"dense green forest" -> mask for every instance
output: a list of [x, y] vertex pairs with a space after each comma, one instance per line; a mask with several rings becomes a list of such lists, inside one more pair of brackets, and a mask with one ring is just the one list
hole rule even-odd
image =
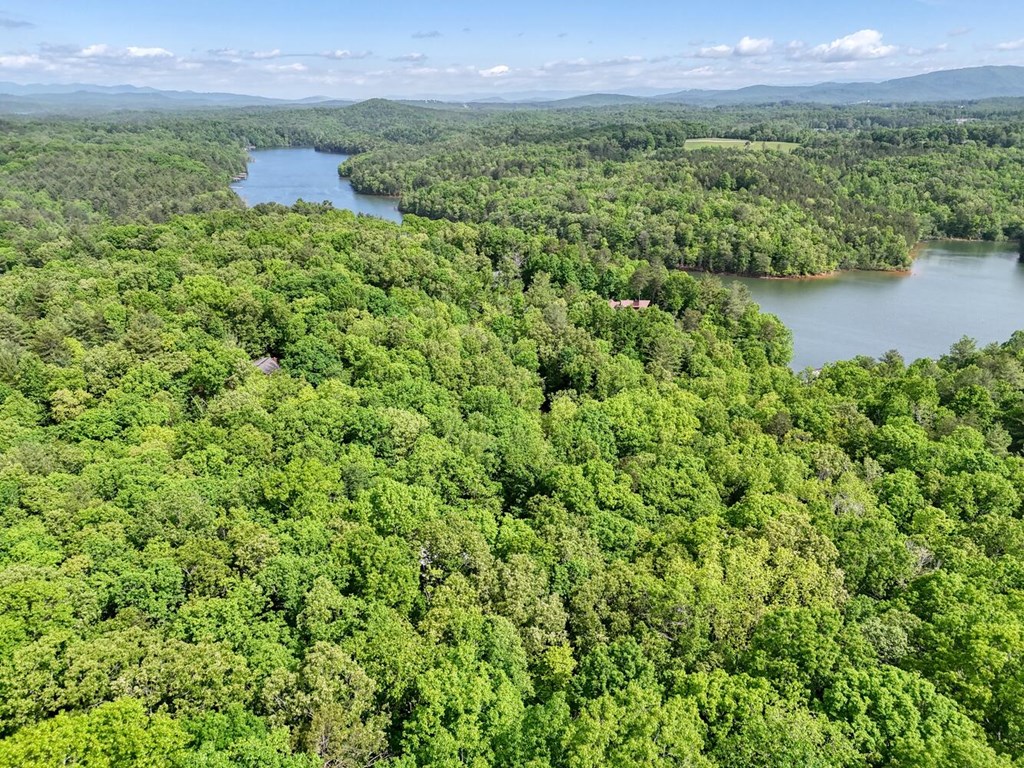
[[[434, 218], [491, 223], [550, 234], [576, 250], [584, 260], [602, 262], [612, 254], [624, 253], [666, 267], [773, 276], [820, 274], [840, 269], [906, 269], [912, 246], [922, 238], [1013, 239], [1024, 233], [1024, 137], [1019, 122], [946, 124], [836, 132], [812, 127], [816, 110], [808, 110], [802, 127], [789, 122], [748, 124], [741, 129], [715, 131], [721, 113], [701, 122], [640, 113], [630, 124], [617, 121], [568, 129], [559, 119], [536, 117], [530, 133], [497, 124], [428, 144], [393, 143], [350, 159], [341, 169], [360, 191], [401, 196], [402, 210]], [[717, 134], [754, 141], [781, 140], [800, 142], [794, 152], [720, 147], [688, 150], [685, 140]]]
[[[982, 350], [965, 339], [939, 360], [854, 359], [800, 375], [789, 370], [790, 333], [737, 285], [667, 267], [681, 257], [653, 234], [645, 246], [629, 227], [667, 225], [668, 197], [684, 196], [695, 244], [728, 218], [743, 233], [775, 226], [773, 216], [791, 209], [788, 227], [816, 233], [823, 251], [877, 229], [880, 243], [946, 231], [945, 205], [925, 179], [991, 205], [1006, 237], [1019, 210], [1018, 137], [1000, 115], [959, 126], [938, 107], [907, 109], [900, 124], [884, 125], [885, 110], [847, 109], [848, 126], [817, 125], [843, 109], [714, 110], [666, 120], [665, 111], [457, 114], [374, 103], [360, 108], [9, 122], [0, 153], [0, 645], [0, 766], [168, 767], [589, 766], [1016, 766], [1024, 763], [1024, 333]], [[432, 208], [398, 226], [309, 203], [244, 209], [226, 186], [250, 145], [366, 143], [350, 172], [403, 180], [431, 173], [402, 200], [466, 207], [466, 214]], [[705, 121], [705, 134], [798, 141], [795, 153], [681, 149]], [[612, 310], [606, 299], [633, 291], [657, 293], [658, 305], [642, 311]], [[707, 185], [701, 179], [746, 173], [751, 185]], [[265, 376], [251, 362], [270, 354], [283, 369]], [[571, 216], [592, 216], [594, 229], [560, 230]], [[799, 200], [793, 186], [811, 183], [822, 201]], [[557, 207], [569, 188], [581, 212]], [[744, 204], [757, 227], [733, 215]], [[486, 177], [477, 197], [460, 196]]]

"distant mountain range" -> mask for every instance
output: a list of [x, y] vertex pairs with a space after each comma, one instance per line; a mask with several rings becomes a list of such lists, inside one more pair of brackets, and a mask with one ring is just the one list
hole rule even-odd
[[[535, 108], [572, 108], [650, 104], [682, 104], [695, 106], [760, 105], [783, 103], [810, 103], [833, 104], [973, 101], [994, 98], [1024, 98], [1024, 66], [986, 66], [942, 71], [878, 82], [826, 83], [803, 86], [782, 86], [760, 85], [731, 90], [688, 90], [658, 95], [590, 94], [566, 97], [563, 93], [525, 93], [503, 96], [432, 99], [428, 101], [402, 100], [408, 103], [438, 108], [454, 104], [482, 109]], [[0, 82], [0, 113], [35, 113], [124, 110], [214, 108], [257, 106], [344, 106], [355, 102], [318, 97], [290, 100], [236, 94], [165, 90], [127, 85], [103, 86], [84, 84], [54, 85], [22, 85]]]
[[292, 100], [228, 93], [166, 90], [128, 85], [104, 86], [89, 84], [20, 85], [8, 82], [0, 82], [0, 112], [33, 112], [98, 111], [125, 110], [215, 108], [258, 106], [288, 106], [314, 104], [348, 105], [355, 102], [350, 100], [340, 101], [322, 97], [311, 97], [298, 100]]
[[809, 86], [773, 86], [761, 85], [732, 90], [689, 90], [652, 97], [654, 101], [700, 105], [751, 104], [766, 104], [784, 102], [800, 102], [834, 104], [847, 104], [865, 102], [879, 102], [888, 103], [969, 101], [993, 98], [1024, 97], [1024, 66], [987, 66], [939, 71], [877, 83], [869, 82], [841, 83], [828, 82]]

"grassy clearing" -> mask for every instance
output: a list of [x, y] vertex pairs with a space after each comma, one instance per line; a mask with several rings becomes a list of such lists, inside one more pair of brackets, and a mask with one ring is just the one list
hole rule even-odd
[[798, 147], [798, 144], [790, 142], [768, 141], [749, 141], [741, 139], [715, 138], [705, 138], [703, 139], [688, 139], [685, 144], [685, 149], [692, 150], [707, 148], [733, 148], [755, 150], [772, 150], [788, 152]]

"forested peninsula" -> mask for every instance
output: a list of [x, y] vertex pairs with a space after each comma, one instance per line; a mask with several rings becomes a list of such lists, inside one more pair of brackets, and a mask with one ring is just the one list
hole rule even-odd
[[[347, 108], [273, 109], [2, 120], [0, 153], [0, 765], [181, 768], [414, 766], [657, 767], [1022, 766], [1024, 758], [1024, 332], [982, 349], [965, 338], [938, 360], [863, 357], [799, 374], [789, 370], [790, 332], [737, 285], [678, 267], [773, 275], [906, 267], [910, 246], [922, 237], [1012, 238], [1021, 235], [1023, 106], [1012, 102], [916, 107], [516, 110], [444, 110], [372, 101]], [[361, 189], [399, 195], [408, 214], [401, 226], [310, 203], [245, 207], [227, 184], [246, 167], [245, 147], [314, 146], [357, 153], [343, 169]], [[697, 138], [738, 138], [741, 146], [689, 146]], [[609, 305], [626, 296], [653, 301], [644, 310]], [[281, 368], [269, 375], [252, 363], [270, 356]]]

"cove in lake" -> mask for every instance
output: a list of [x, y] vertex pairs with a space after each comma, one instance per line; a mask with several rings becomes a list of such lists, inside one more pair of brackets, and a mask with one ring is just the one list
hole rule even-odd
[[863, 355], [878, 357], [893, 348], [900, 352], [908, 362], [921, 357], [939, 357], [964, 335], [984, 344], [1005, 341], [1015, 330], [1024, 329], [1024, 264], [1019, 263], [1015, 244], [944, 242], [926, 243], [921, 249], [910, 274], [874, 272], [844, 272], [828, 278], [803, 280], [766, 280], [740, 278], [762, 310], [776, 315], [793, 331], [794, 351], [792, 366], [796, 370]]
[[251, 151], [247, 179], [230, 185], [249, 207], [261, 203], [274, 202], [290, 206], [300, 199], [312, 203], [330, 201], [335, 207], [402, 223], [396, 199], [358, 193], [354, 191], [349, 181], [338, 176], [337, 167], [349, 157], [343, 154], [319, 152], [311, 148], [278, 148]]

